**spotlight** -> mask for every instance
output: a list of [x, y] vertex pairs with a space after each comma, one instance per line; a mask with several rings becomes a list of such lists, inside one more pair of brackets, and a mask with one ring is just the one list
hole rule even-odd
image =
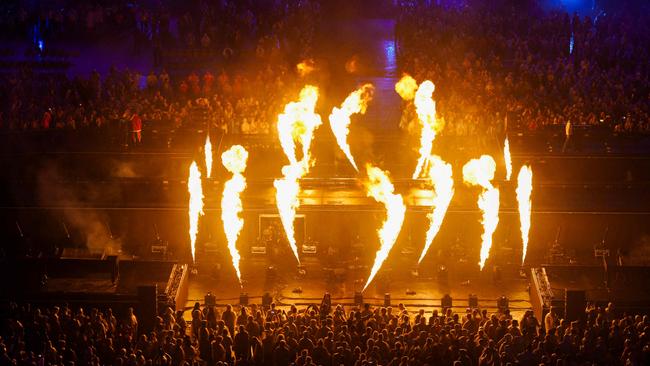
[[354, 295], [354, 301], [355, 305], [363, 305], [363, 296], [361, 292], [357, 291], [356, 291]]
[[452, 307], [453, 306], [453, 302], [452, 297], [448, 294], [446, 294], [442, 297], [441, 302], [441, 306], [443, 309], [444, 310]]
[[249, 300], [248, 293], [241, 293], [240, 295], [240, 299], [239, 304], [242, 305], [247, 305], [249, 304]]
[[497, 299], [497, 307], [499, 311], [500, 312], [504, 312], [509, 309], [509, 299], [504, 295]]
[[468, 307], [474, 309], [478, 308], [478, 296], [475, 294], [469, 294], [468, 301]]
[[389, 293], [385, 293], [384, 298], [384, 307], [390, 307], [391, 305], [391, 294]]

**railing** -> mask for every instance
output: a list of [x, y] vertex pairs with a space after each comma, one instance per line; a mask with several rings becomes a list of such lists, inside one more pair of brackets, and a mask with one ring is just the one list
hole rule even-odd
[[531, 268], [531, 280], [532, 284], [531, 288], [530, 297], [533, 310], [537, 319], [542, 319], [550, 307], [553, 299], [553, 293], [546, 272], [544, 268]]

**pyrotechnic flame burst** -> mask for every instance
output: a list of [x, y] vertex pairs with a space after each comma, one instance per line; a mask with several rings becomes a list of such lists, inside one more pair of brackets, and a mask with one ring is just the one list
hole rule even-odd
[[201, 174], [195, 161], [192, 163], [189, 169], [188, 185], [189, 199], [189, 207], [188, 211], [189, 219], [189, 232], [192, 258], [195, 262], [195, 249], [196, 239], [198, 232], [198, 226], [199, 216], [204, 214], [203, 209], [203, 194], [201, 182]]
[[[288, 103], [285, 107], [284, 112], [278, 116], [278, 136], [283, 150], [290, 163], [282, 168], [283, 178], [274, 180], [274, 186], [276, 190], [276, 203], [289, 244], [298, 262], [300, 262], [294, 232], [294, 220], [299, 203], [298, 196], [300, 189], [298, 180], [309, 172], [311, 165], [310, 147], [314, 132], [322, 123], [319, 115], [314, 112], [318, 96], [318, 87], [307, 85], [301, 90], [298, 102]], [[301, 143], [302, 155], [300, 161], [296, 154], [296, 142]]]
[[213, 163], [213, 157], [212, 146], [209, 135], [207, 135], [205, 144], [204, 149], [205, 158], [206, 170], [206, 174], [209, 179], [211, 176], [212, 167]]
[[506, 181], [510, 181], [512, 173], [512, 162], [508, 138], [506, 136], [504, 143], [504, 158], [506, 170]]
[[304, 77], [308, 75], [312, 72], [314, 71], [315, 67], [314, 60], [312, 59], [306, 59], [296, 65], [296, 69], [300, 77]]
[[357, 172], [358, 168], [351, 153], [347, 139], [349, 134], [349, 128], [351, 121], [351, 115], [357, 113], [364, 114], [368, 103], [371, 99], [374, 92], [374, 88], [372, 84], [365, 84], [348, 96], [343, 103], [340, 108], [334, 107], [332, 112], [329, 117], [330, 126], [332, 131], [335, 136], [337, 143]]
[[418, 85], [415, 79], [408, 74], [404, 74], [401, 79], [397, 82], [395, 86], [395, 90], [400, 96], [404, 100], [409, 101], [414, 99], [417, 88], [418, 90]]
[[420, 175], [428, 161], [433, 146], [433, 142], [437, 134], [443, 127], [442, 121], [436, 118], [436, 106], [435, 101], [431, 98], [436, 87], [431, 81], [427, 80], [420, 84], [415, 94], [414, 101], [421, 129], [420, 140], [419, 157], [416, 168], [413, 174], [412, 178], [417, 179]]
[[518, 202], [523, 247], [522, 258], [522, 266], [526, 258], [529, 239], [529, 234], [531, 223], [531, 205], [532, 183], [532, 170], [528, 165], [522, 166], [518, 175], [518, 185], [516, 189], [517, 200]]
[[482, 270], [489, 255], [492, 244], [492, 236], [498, 224], [499, 218], [499, 190], [491, 185], [491, 181], [493, 180], [496, 169], [496, 164], [493, 158], [487, 155], [483, 155], [478, 159], [471, 159], [463, 168], [463, 176], [465, 183], [473, 185], [477, 185], [483, 188], [483, 192], [479, 196], [478, 201], [478, 205], [483, 214], [482, 217], [483, 232], [481, 237], [482, 241], [479, 266]]
[[454, 193], [452, 167], [438, 156], [434, 155], [429, 157], [428, 172], [425, 172], [434, 188], [433, 207], [433, 211], [427, 215], [430, 221], [429, 229], [427, 230], [425, 244], [419, 259], [419, 263], [423, 260], [440, 228]]
[[238, 237], [244, 225], [244, 221], [240, 214], [243, 210], [241, 196], [241, 194], [246, 187], [246, 181], [243, 173], [245, 170], [248, 157], [248, 153], [246, 149], [239, 145], [234, 145], [228, 150], [221, 154], [222, 163], [227, 170], [233, 174], [232, 178], [225, 183], [221, 204], [221, 216], [227, 240], [228, 247], [235, 270], [241, 286], [240, 255], [236, 246]]
[[368, 196], [383, 204], [386, 209], [387, 216], [382, 226], [378, 231], [380, 243], [380, 247], [376, 254], [375, 260], [369, 276], [363, 290], [365, 290], [372, 281], [393, 247], [401, 229], [404, 219], [406, 208], [402, 196], [394, 193], [394, 187], [387, 173], [380, 169], [367, 163], [366, 168], [368, 176], [368, 180], [365, 184]]

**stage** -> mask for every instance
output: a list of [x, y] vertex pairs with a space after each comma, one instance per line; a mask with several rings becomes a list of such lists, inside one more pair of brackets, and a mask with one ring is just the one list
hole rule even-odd
[[[199, 263], [189, 281], [187, 308], [192, 307], [196, 301], [203, 303], [205, 295], [209, 292], [215, 295], [218, 306], [240, 304], [240, 294], [247, 293], [250, 303], [262, 304], [262, 294], [270, 293], [277, 305], [282, 306], [320, 304], [325, 292], [331, 293], [333, 304], [355, 306], [355, 292], [362, 291], [370, 268], [349, 263], [345, 266], [331, 267], [322, 264], [318, 256], [307, 256], [302, 259], [302, 275], [295, 264], [274, 266], [275, 271], [267, 270], [271, 263], [265, 258], [242, 261], [243, 289], [240, 285], [232, 268], [224, 264], [219, 271], [217, 263]], [[500, 269], [500, 279], [495, 280], [492, 268], [486, 267], [484, 271], [458, 266], [447, 269], [447, 280], [436, 270], [429, 268], [421, 268], [416, 276], [412, 271], [412, 267], [397, 264], [383, 267], [375, 279], [362, 294], [363, 302], [378, 306], [384, 306], [385, 294], [389, 293], [391, 306], [396, 307], [400, 302], [412, 311], [423, 309], [430, 314], [434, 309], [441, 310], [441, 299], [446, 293], [452, 297], [455, 311], [460, 311], [468, 307], [469, 293], [478, 296], [479, 307], [494, 313], [497, 309], [497, 299], [505, 295], [509, 300], [509, 307], [514, 317], [518, 318], [531, 307], [528, 290], [528, 280], [514, 268]]]

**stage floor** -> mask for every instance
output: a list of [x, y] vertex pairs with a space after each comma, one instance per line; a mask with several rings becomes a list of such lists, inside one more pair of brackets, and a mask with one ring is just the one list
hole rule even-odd
[[[277, 305], [288, 306], [292, 304], [303, 307], [312, 304], [320, 304], [324, 293], [330, 292], [333, 304], [354, 305], [354, 292], [362, 290], [369, 272], [368, 268], [351, 266], [336, 269], [336, 275], [315, 257], [301, 259], [306, 273], [300, 276], [296, 266], [277, 266], [274, 275], [269, 275], [267, 268], [270, 264], [266, 258], [250, 259], [243, 261], [242, 268], [244, 283], [241, 287], [231, 266], [222, 265], [220, 270], [217, 265], [204, 263], [197, 265], [197, 272], [191, 276], [189, 282], [187, 307], [191, 307], [197, 301], [203, 304], [205, 294], [211, 292], [216, 296], [218, 306], [238, 305], [241, 292], [248, 293], [250, 303], [261, 304], [261, 298], [264, 293], [271, 293]], [[378, 306], [384, 305], [384, 294], [390, 293], [392, 307], [402, 303], [411, 310], [422, 309], [429, 312], [440, 308], [440, 300], [444, 294], [450, 294], [454, 300], [453, 305], [455, 311], [463, 311], [468, 305], [468, 294], [474, 294], [478, 296], [480, 307], [492, 312], [496, 312], [496, 300], [504, 294], [509, 300], [511, 312], [515, 318], [521, 317], [525, 311], [531, 308], [527, 279], [514, 271], [504, 270], [500, 280], [495, 281], [490, 270], [482, 272], [449, 269], [447, 281], [439, 279], [437, 275], [421, 270], [417, 277], [407, 269], [398, 271], [388, 267], [381, 270], [363, 294], [363, 302]]]

